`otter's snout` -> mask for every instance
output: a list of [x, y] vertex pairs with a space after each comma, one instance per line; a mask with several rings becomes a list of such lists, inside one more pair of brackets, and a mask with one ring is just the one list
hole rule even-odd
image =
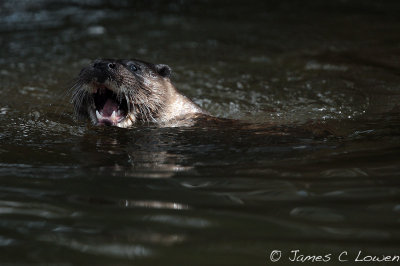
[[93, 63], [93, 67], [97, 69], [106, 70], [112, 70], [116, 68], [117, 66], [115, 62], [108, 60], [95, 60]]
[[96, 59], [92, 64], [85, 68], [81, 70], [79, 77], [84, 83], [89, 83], [93, 81], [94, 77], [96, 81], [100, 83], [104, 83], [106, 80], [114, 77], [118, 67], [117, 63], [114, 61], [110, 60]]

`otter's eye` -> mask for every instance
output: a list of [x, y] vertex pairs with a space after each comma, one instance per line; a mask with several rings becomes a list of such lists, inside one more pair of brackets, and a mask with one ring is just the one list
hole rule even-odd
[[132, 71], [136, 71], [139, 69], [133, 64], [132, 63], [129, 67], [130, 70]]

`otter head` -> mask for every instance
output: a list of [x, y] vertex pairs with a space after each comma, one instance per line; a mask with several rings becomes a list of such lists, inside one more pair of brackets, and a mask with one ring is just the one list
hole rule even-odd
[[120, 127], [128, 127], [137, 122], [156, 122], [157, 116], [163, 108], [165, 103], [165, 98], [172, 86], [169, 78], [171, 73], [170, 67], [162, 64], [153, 64], [138, 60], [128, 60], [98, 59], [88, 66], [82, 69], [72, 88], [72, 102], [74, 106], [75, 113], [78, 118], [89, 119], [95, 125], [112, 125]]

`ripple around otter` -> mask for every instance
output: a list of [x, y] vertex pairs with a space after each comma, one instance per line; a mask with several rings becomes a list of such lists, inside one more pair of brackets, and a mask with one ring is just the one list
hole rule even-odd
[[[54, 264], [63, 265], [264, 265], [270, 250], [291, 251], [299, 248], [305, 254], [338, 254], [343, 251], [376, 255], [399, 254], [400, 134], [399, 20], [400, 6], [399, 2], [363, 0], [318, 2], [309, 0], [251, 1], [245, 5], [240, 1], [171, 1], [107, 1], [3, 0], [0, 4], [0, 182], [0, 265]], [[153, 125], [144, 125], [127, 129], [111, 127], [95, 127], [75, 120], [67, 89], [80, 69], [98, 57], [107, 58], [135, 57], [172, 66], [172, 80], [179, 90], [215, 116], [241, 120], [241, 122], [203, 120], [193, 127], [159, 128]]]

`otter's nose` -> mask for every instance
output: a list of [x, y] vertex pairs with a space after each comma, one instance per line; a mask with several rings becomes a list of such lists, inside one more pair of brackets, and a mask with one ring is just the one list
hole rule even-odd
[[99, 60], [95, 60], [97, 61], [94, 61], [93, 66], [94, 68], [103, 69], [115, 69], [116, 67], [116, 63], [112, 62]]

